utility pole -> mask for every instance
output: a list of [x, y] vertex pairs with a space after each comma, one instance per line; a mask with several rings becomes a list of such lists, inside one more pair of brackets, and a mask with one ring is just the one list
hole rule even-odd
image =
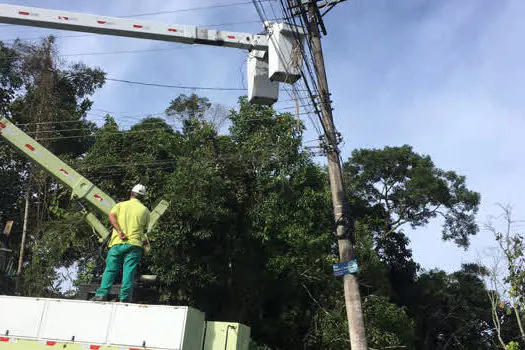
[[[319, 96], [322, 121], [326, 135], [326, 148], [329, 176], [333, 205], [333, 209], [336, 226], [340, 262], [349, 262], [355, 259], [355, 251], [349, 235], [354, 231], [351, 225], [350, 214], [348, 208], [348, 199], [343, 184], [342, 165], [340, 161], [340, 151], [338, 147], [338, 135], [334, 124], [330, 97], [322, 49], [320, 27], [326, 33], [319, 7], [316, 0], [297, 0], [297, 5], [300, 7], [308, 27], [309, 35], [315, 68], [317, 84], [319, 89]], [[358, 278], [356, 274], [345, 274], [343, 278], [345, 301], [351, 346], [352, 350], [367, 350], [367, 345]], [[326, 13], [342, 0], [335, 0], [321, 4], [327, 8]], [[304, 7], [305, 1], [308, 7], [307, 16]]]

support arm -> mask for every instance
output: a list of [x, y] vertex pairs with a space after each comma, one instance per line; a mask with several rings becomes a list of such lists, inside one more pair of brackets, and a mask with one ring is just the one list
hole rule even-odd
[[[25, 155], [40, 166], [52, 176], [72, 191], [72, 197], [77, 200], [86, 200], [107, 216], [116, 202], [108, 195], [53, 154], [31, 137], [17, 127], [6, 118], [0, 118], [0, 136]], [[93, 228], [103, 241], [109, 234], [107, 228], [99, 221], [95, 215], [91, 213], [78, 202], [85, 219]], [[152, 211], [148, 231], [150, 231], [169, 206], [167, 201], [161, 200]]]
[[205, 29], [199, 28], [193, 25], [183, 25], [148, 22], [134, 19], [126, 19], [94, 15], [58, 10], [53, 10], [15, 5], [0, 4], [0, 23], [4, 23], [92, 33], [147, 39], [176, 42], [190, 44], [200, 44], [229, 47], [250, 50], [254, 49], [261, 50], [268, 50], [268, 41], [266, 35], [262, 35]]
[[76, 199], [85, 199], [105, 214], [108, 215], [115, 202], [112, 198], [97, 187], [44, 147], [17, 127], [6, 118], [0, 119], [0, 135], [13, 146], [29, 158], [40, 166], [72, 191], [72, 197]]

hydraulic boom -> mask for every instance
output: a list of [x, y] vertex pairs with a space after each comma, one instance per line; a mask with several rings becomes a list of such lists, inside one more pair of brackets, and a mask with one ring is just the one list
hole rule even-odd
[[304, 32], [302, 28], [283, 23], [265, 22], [267, 33], [262, 35], [258, 34], [233, 32], [202, 28], [192, 25], [185, 25], [148, 22], [136, 19], [126, 19], [58, 10], [54, 10], [5, 4], [0, 4], [0, 23], [39, 27], [92, 33], [189, 44], [199, 44], [235, 48], [249, 51], [247, 62], [248, 97], [250, 102], [261, 104], [270, 105], [278, 101], [279, 87], [279, 82], [293, 84], [301, 77], [301, 59], [300, 54], [304, 39]]
[[[110, 211], [116, 202], [108, 195], [40, 144], [17, 127], [6, 118], [0, 118], [0, 136], [30, 159], [36, 163], [61, 183], [72, 191], [72, 198], [81, 202], [85, 201], [89, 203], [99, 210], [105, 216], [109, 215]], [[109, 235], [109, 231], [97, 218], [94, 214], [82, 207], [86, 220], [94, 229], [103, 241]], [[152, 212], [148, 233], [155, 224], [168, 207], [168, 202], [162, 199]]]

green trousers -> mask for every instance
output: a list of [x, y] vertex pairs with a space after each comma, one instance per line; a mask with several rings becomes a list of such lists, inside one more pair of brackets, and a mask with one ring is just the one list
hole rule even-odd
[[134, 277], [138, 265], [142, 254], [142, 247], [128, 244], [113, 245], [108, 252], [106, 260], [106, 267], [102, 279], [101, 285], [97, 291], [96, 296], [107, 296], [120, 270], [122, 269], [122, 280], [119, 298], [122, 301], [131, 301]]

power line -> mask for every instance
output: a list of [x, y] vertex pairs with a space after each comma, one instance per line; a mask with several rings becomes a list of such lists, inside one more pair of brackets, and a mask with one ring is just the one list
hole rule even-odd
[[120, 83], [124, 83], [132, 85], [147, 86], [165, 88], [179, 89], [198, 90], [205, 90], [226, 91], [246, 91], [246, 88], [228, 87], [204, 87], [192, 86], [174, 85], [154, 83], [145, 82], [141, 82], [129, 80], [109, 78], [105, 78], [106, 81], [116, 82]]
[[[232, 7], [237, 6], [241, 6], [251, 4], [251, 1], [245, 1], [241, 2], [229, 3], [222, 4], [218, 4], [188, 8], [171, 10], [155, 12], [147, 13], [141, 13], [132, 15], [116, 16], [122, 18], [130, 18], [148, 16], [162, 15], [169, 14], [185, 12], [205, 10], [219, 8]], [[0, 27], [6, 27], [19, 26], [14, 24], [0, 24]], [[272, 1], [276, 1], [274, 0], [262, 0], [266, 2]], [[110, 16], [103, 16], [106, 17], [112, 17]]]
[[137, 53], [152, 52], [171, 51], [189, 49], [196, 48], [196, 46], [189, 46], [185, 47], [174, 47], [170, 48], [148, 49], [126, 50], [119, 51], [101, 52], [91, 52], [71, 54], [66, 54], [58, 55], [58, 57], [67, 57], [84, 56], [107, 55], [120, 54]]
[[[320, 96], [319, 89], [317, 85], [317, 82], [312, 71], [316, 71], [316, 65], [313, 59], [313, 54], [312, 45], [310, 40], [306, 40], [309, 51], [309, 55], [306, 54], [304, 47], [300, 46], [301, 52], [302, 57], [307, 69], [308, 76], [313, 87], [315, 93], [314, 94], [310, 88], [307, 76], [305, 74], [304, 70], [302, 70], [302, 77], [310, 98], [315, 107], [315, 110], [319, 120], [323, 128], [325, 138], [328, 136], [327, 131], [325, 125], [322, 121], [322, 116], [318, 108], [317, 109], [316, 97]], [[298, 25], [293, 14], [290, 9], [290, 16], [288, 13], [287, 8], [282, 0], [280, 2], [285, 17], [292, 27], [292, 32], [296, 40], [300, 41], [300, 35], [295, 28], [300, 27], [304, 30], [309, 33], [309, 31], [301, 17], [301, 25]], [[310, 57], [311, 63], [314, 66], [311, 69], [310, 63], [307, 57]], [[272, 8], [273, 11], [273, 5]]]
[[[223, 4], [219, 4], [190, 8], [173, 10], [163, 11], [148, 13], [134, 14], [136, 15], [119, 16], [122, 18], [127, 18], [147, 16], [160, 15], [176, 13], [192, 11], [207, 10], [207, 9], [222, 8], [228, 7], [241, 6], [251, 4], [251, 1], [245, 1], [241, 2]], [[274, 0], [262, 0], [265, 1], [276, 1]]]
[[[259, 20], [250, 20], [248, 21], [243, 21], [222, 23], [202, 24], [197, 24], [196, 27], [220, 27], [233, 26], [247, 24], [259, 23]], [[102, 34], [91, 34], [69, 35], [56, 35], [50, 34], [57, 38], [80, 38], [100, 36]], [[0, 39], [0, 42], [13, 42], [17, 40], [38, 40], [42, 38], [42, 36], [38, 37], [16, 38]], [[276, 17], [275, 20], [284, 20], [284, 18], [280, 18]]]
[[[160, 131], [166, 131], [166, 129], [161, 127], [144, 130], [120, 130], [116, 132], [109, 133], [105, 132], [86, 135], [78, 135], [62, 136], [39, 138], [39, 140], [50, 140], [67, 139], [91, 137], [96, 137], [104, 135], [124, 135], [138, 133]], [[54, 126], [66, 123], [76, 123], [89, 122], [94, 120], [72, 120], [70, 121], [56, 121], [40, 122], [20, 123], [14, 124], [18, 127], [25, 126], [43, 125]], [[138, 119], [139, 116], [136, 117], [120, 115], [112, 113], [117, 119], [132, 119], [141, 125], [167, 125], [171, 127], [168, 121], [145, 121]], [[54, 133], [52, 132], [60, 133], [76, 131], [90, 131], [86, 128], [78, 128], [73, 128], [46, 130], [40, 130], [38, 133]], [[263, 117], [258, 118], [254, 117], [255, 118], [248, 118], [242, 119], [242, 122], [268, 121], [273, 120], [273, 118]], [[97, 121], [104, 121], [103, 116], [94, 114], [98, 117]], [[36, 131], [28, 131], [27, 134], [32, 135], [37, 134]], [[280, 114], [293, 114], [289, 112], [280, 112]], [[299, 115], [305, 115], [312, 112], [304, 112]], [[153, 114], [145, 114], [144, 117], [150, 116]], [[94, 131], [100, 131], [100, 128]], [[89, 112], [88, 116], [92, 114]], [[280, 111], [274, 111], [278, 113]]]
[[[314, 98], [307, 83], [306, 79], [304, 79], [304, 74], [302, 74], [307, 90], [310, 94], [315, 112], [320, 122], [324, 132], [324, 134], [320, 132], [320, 130], [317, 125], [310, 116], [310, 113], [307, 114], [317, 132], [319, 136], [326, 135], [326, 131], [324, 125], [321, 121], [322, 118], [318, 109]], [[267, 21], [267, 16], [263, 6], [260, 0], [258, 5], [257, 0], [251, 0], [263, 24], [266, 28], [265, 22]], [[304, 101], [300, 94], [298, 89], [292, 84], [292, 88], [295, 94], [295, 99], [298, 99], [301, 103], [302, 107], [306, 110], [304, 106]], [[285, 62], [281, 48], [278, 42], [274, 41], [274, 45], [277, 49], [277, 53], [282, 61]], [[284, 89], [293, 100], [294, 98], [290, 92], [290, 91], [285, 88]], [[268, 40], [273, 40], [271, 31]], [[300, 40], [299, 39], [296, 35], [296, 40]], [[272, 9], [273, 12], [273, 6]]]
[[124, 83], [132, 85], [136, 85], [156, 87], [167, 88], [179, 89], [202, 90], [207, 90], [228, 91], [247, 91], [243, 88], [225, 87], [203, 87], [193, 86], [173, 85], [153, 83], [141, 82], [128, 80], [109, 78], [107, 78], [104, 80], [113, 82]]

